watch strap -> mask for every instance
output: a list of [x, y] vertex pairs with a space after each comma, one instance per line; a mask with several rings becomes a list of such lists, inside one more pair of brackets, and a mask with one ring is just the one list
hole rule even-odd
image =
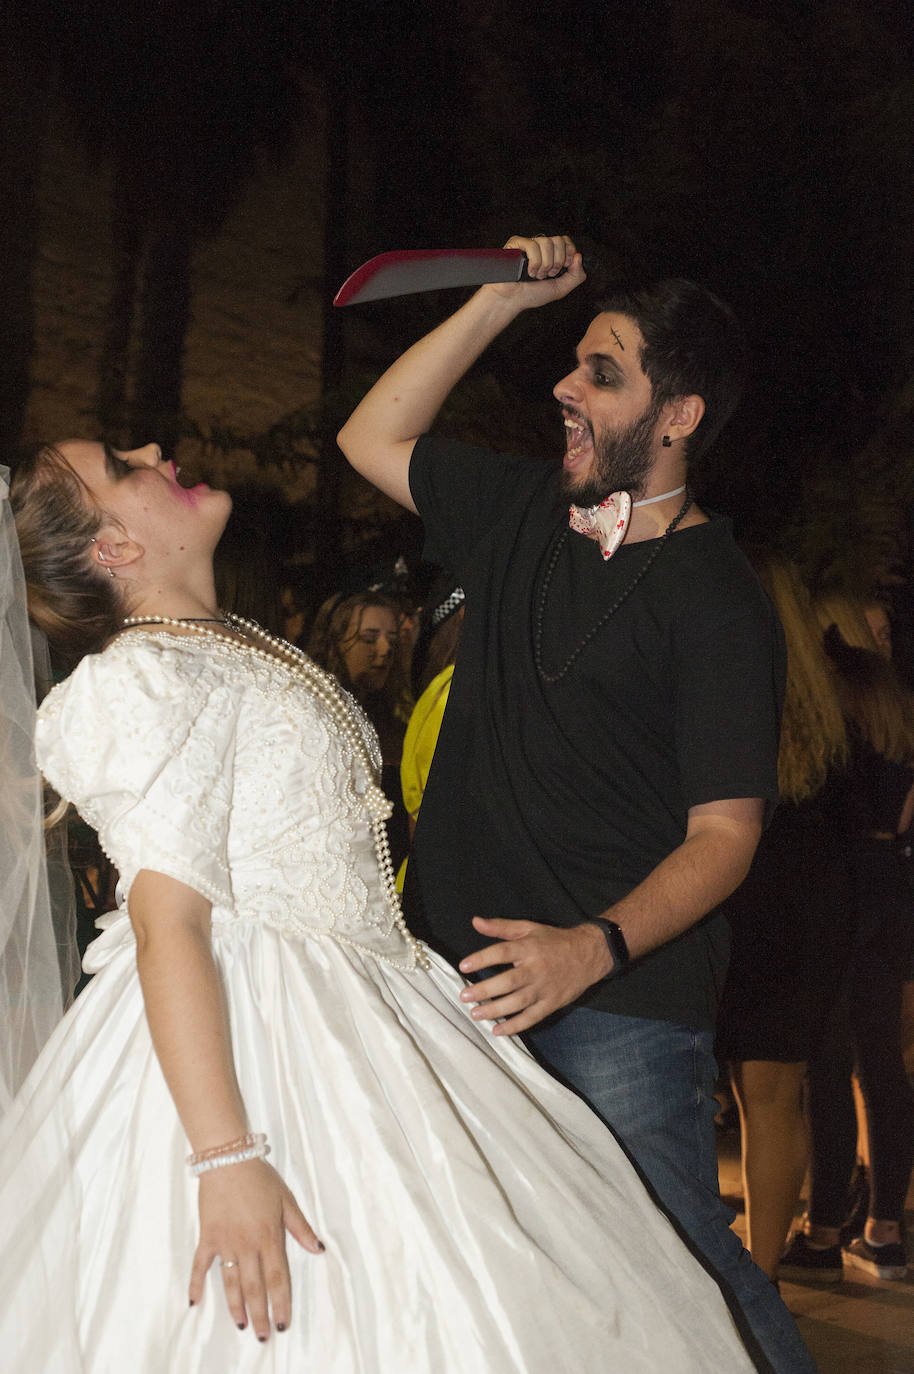
[[597, 925], [604, 937], [613, 961], [613, 966], [605, 978], [609, 979], [615, 977], [624, 971], [630, 961], [630, 954], [624, 934], [619, 925], [610, 919], [603, 917], [593, 917], [590, 922]]

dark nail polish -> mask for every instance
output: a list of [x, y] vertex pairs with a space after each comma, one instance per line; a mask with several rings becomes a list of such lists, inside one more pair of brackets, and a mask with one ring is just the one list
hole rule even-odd
[[267, 1340], [267, 1336], [263, 1335], [259, 1335], [258, 1339], [261, 1343], [265, 1343]]
[[287, 1329], [285, 1323], [277, 1323], [276, 1330], [279, 1332], [283, 1332]]
[[325, 1247], [322, 1242], [318, 1241], [317, 1244], [319, 1253], [323, 1253], [325, 1251]]
[[246, 1328], [246, 1323], [237, 1323], [237, 1327], [240, 1331], [244, 1331]]
[[192, 1299], [190, 1299], [189, 1302], [189, 1307], [194, 1307], [196, 1302]]

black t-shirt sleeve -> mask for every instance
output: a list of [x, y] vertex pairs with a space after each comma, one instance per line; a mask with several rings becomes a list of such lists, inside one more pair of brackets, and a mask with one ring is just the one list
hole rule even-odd
[[778, 798], [777, 764], [781, 707], [783, 698], [785, 662], [782, 631], [773, 613], [762, 603], [699, 635], [686, 631], [681, 638], [677, 667], [676, 708], [676, 740], [683, 797], [686, 808], [718, 800], [759, 797], [774, 805]]
[[519, 491], [542, 481], [544, 464], [533, 459], [501, 453], [435, 436], [423, 435], [416, 441], [410, 462], [409, 477], [411, 494], [425, 526], [425, 557], [446, 567], [462, 579], [466, 577], [468, 559], [477, 545], [501, 517], [505, 504], [517, 497]]

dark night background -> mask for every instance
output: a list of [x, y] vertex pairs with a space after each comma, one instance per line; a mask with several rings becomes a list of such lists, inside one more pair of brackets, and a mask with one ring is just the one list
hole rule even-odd
[[[644, 0], [644, 4], [554, 2], [528, 13], [506, 0], [321, 4], [258, 0], [215, 3], [8, 0], [0, 21], [4, 204], [0, 298], [5, 365], [0, 376], [2, 442], [61, 437], [57, 387], [85, 377], [83, 400], [69, 418], [70, 431], [175, 446], [187, 470], [277, 480], [297, 504], [284, 525], [287, 554], [317, 564], [322, 580], [364, 539], [371, 552], [418, 547], [415, 525], [361, 492], [331, 443], [337, 423], [396, 352], [460, 301], [452, 292], [334, 312], [327, 305], [337, 285], [361, 260], [390, 247], [500, 245], [512, 232], [568, 231], [602, 263], [588, 301], [581, 290], [550, 313], [532, 312], [499, 340], [455, 398], [442, 423], [497, 445], [559, 452], [562, 434], [547, 402], [605, 280], [674, 274], [700, 278], [733, 302], [751, 334], [756, 361], [753, 388], [696, 485], [706, 502], [733, 515], [741, 531], [776, 543], [799, 558], [811, 580], [867, 589], [908, 574], [908, 514], [914, 500], [914, 139], [914, 39], [906, 0], [768, 0]], [[243, 345], [224, 355], [208, 303], [215, 273], [230, 317], [240, 291], [258, 326], [238, 330]], [[55, 309], [64, 282], [72, 320], [92, 318], [91, 338], [61, 361]], [[254, 396], [252, 352], [272, 349], [276, 394]], [[296, 176], [294, 202], [308, 233], [283, 218], [282, 189]], [[259, 233], [273, 233], [269, 255], [245, 251]], [[62, 215], [57, 167], [64, 168], [69, 208]], [[80, 305], [90, 277], [98, 300]], [[48, 269], [74, 259], [71, 276]]]

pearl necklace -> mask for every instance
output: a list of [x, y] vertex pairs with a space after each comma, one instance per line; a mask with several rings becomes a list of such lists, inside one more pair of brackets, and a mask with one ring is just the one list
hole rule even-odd
[[[296, 646], [270, 634], [255, 622], [228, 612], [220, 622], [155, 616], [125, 618], [122, 623], [125, 629], [149, 624], [182, 628], [289, 670], [325, 708], [362, 767], [367, 784], [361, 800], [372, 831], [383, 893], [395, 925], [399, 929], [419, 966], [427, 970], [431, 966], [423, 945], [407, 928], [396, 888], [396, 877], [385, 823], [393, 811], [393, 806], [381, 788], [368, 747], [351, 699], [332, 674], [322, 669]], [[242, 645], [237, 639], [209, 628], [210, 623], [221, 623], [250, 640], [255, 635], [265, 647], [249, 642]]]

